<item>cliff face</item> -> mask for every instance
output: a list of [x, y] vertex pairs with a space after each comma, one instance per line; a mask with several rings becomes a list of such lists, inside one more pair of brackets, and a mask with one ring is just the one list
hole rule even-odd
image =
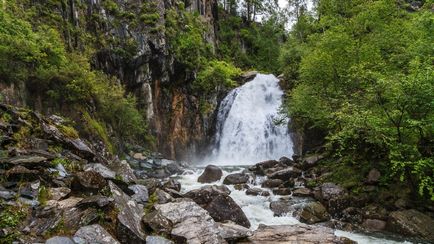
[[[70, 50], [77, 50], [90, 53], [93, 68], [117, 77], [119, 83], [124, 84], [128, 92], [134, 94], [141, 110], [147, 119], [151, 133], [156, 137], [156, 148], [168, 158], [184, 159], [191, 150], [203, 145], [212, 126], [213, 111], [222, 95], [214, 94], [209, 97], [199, 97], [192, 95], [190, 84], [195, 74], [186, 70], [182, 65], [176, 62], [169, 49], [165, 28], [169, 11], [184, 9], [192, 12], [196, 12], [208, 28], [204, 37], [215, 51], [216, 40], [215, 23], [217, 16], [217, 0], [196, 0], [192, 1], [158, 0], [71, 0], [48, 4], [42, 0], [30, 2], [24, 1], [25, 8], [37, 8], [37, 15], [45, 19], [47, 14], [55, 17], [59, 29], [63, 34], [66, 44]], [[50, 113], [50, 109], [39, 107], [37, 103], [40, 98], [26, 98], [21, 94], [27, 94], [26, 88], [21, 87], [4, 87], [10, 89], [10, 99], [15, 104], [22, 104]], [[202, 109], [205, 102], [208, 106], [207, 110]], [[87, 46], [93, 46], [90, 51]]]

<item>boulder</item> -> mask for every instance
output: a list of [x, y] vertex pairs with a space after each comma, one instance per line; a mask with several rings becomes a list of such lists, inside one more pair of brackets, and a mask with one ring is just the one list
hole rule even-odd
[[342, 214], [341, 220], [347, 222], [354, 224], [360, 224], [363, 220], [363, 214], [361, 209], [354, 207], [349, 207], [343, 210], [341, 216]]
[[235, 242], [241, 239], [243, 239], [252, 235], [252, 231], [249, 230], [249, 229], [242, 226], [236, 224], [230, 221], [226, 221], [228, 222], [221, 223], [217, 223], [218, 228], [220, 233], [219, 234], [221, 237], [230, 242]]
[[281, 188], [277, 188], [273, 189], [273, 194], [278, 195], [284, 196], [291, 195], [292, 192], [291, 192], [290, 188], [287, 188], [283, 187]]
[[81, 191], [82, 190], [87, 190], [95, 192], [99, 191], [107, 185], [107, 183], [103, 176], [97, 172], [93, 171], [82, 171], [84, 172], [79, 172], [75, 175], [73, 185], [73, 190]]
[[279, 160], [280, 163], [284, 165], [290, 166], [294, 164], [294, 161], [290, 159], [287, 157], [281, 157]]
[[269, 244], [288, 243], [315, 243], [320, 244], [353, 243], [349, 239], [335, 236], [333, 229], [325, 227], [319, 226], [312, 226], [300, 224], [301, 225], [278, 225], [270, 226], [260, 225], [258, 229], [254, 232], [252, 236], [248, 238], [248, 243], [265, 243]]
[[84, 166], [84, 171], [94, 171], [98, 173], [106, 179], [115, 179], [116, 175], [116, 173], [105, 166], [99, 163], [91, 163], [93, 164], [88, 164]]
[[304, 188], [298, 188], [293, 191], [293, 196], [304, 197], [308, 197], [313, 196], [313, 194], [311, 190], [307, 188], [302, 187]]
[[256, 164], [250, 167], [249, 166], [249, 170], [253, 172], [258, 175], [265, 175], [265, 170], [272, 168], [273, 168], [280, 165], [280, 164], [278, 161], [274, 160], [268, 160]]
[[301, 203], [300, 203], [293, 199], [281, 199], [274, 201], [270, 202], [270, 209], [274, 214], [274, 216], [281, 216], [289, 213], [301, 208], [302, 207]]
[[265, 191], [260, 188], [252, 187], [254, 188], [250, 188], [246, 190], [246, 195], [261, 196], [270, 196], [270, 193], [267, 191]]
[[194, 202], [188, 199], [178, 199], [174, 202], [154, 205], [155, 211], [143, 217], [143, 222], [148, 226], [155, 231], [170, 235], [177, 242], [183, 242], [197, 244], [203, 243], [216, 244], [225, 243], [224, 239], [219, 235], [219, 231], [216, 224], [211, 216], [202, 208]]
[[100, 195], [93, 195], [88, 197], [87, 197], [80, 201], [77, 205], [79, 207], [86, 208], [93, 207], [98, 208], [102, 208], [108, 205], [112, 202], [113, 202], [113, 198], [107, 197]]
[[302, 171], [294, 167], [290, 167], [290, 168], [283, 169], [272, 173], [267, 175], [269, 179], [280, 179], [285, 181], [286, 180], [290, 180], [288, 179], [299, 177], [302, 173]]
[[174, 179], [170, 179], [165, 183], [163, 185], [163, 189], [171, 189], [179, 192], [181, 189], [181, 183], [178, 181]]
[[314, 224], [319, 222], [323, 222], [329, 220], [330, 217], [326, 209], [321, 203], [317, 202], [310, 202], [303, 206], [301, 210], [296, 213], [298, 216], [301, 222], [309, 224]]
[[386, 222], [382, 220], [376, 219], [365, 219], [362, 225], [366, 230], [371, 231], [383, 231], [386, 227]]
[[117, 232], [117, 237], [120, 242], [125, 243], [145, 243], [145, 234], [142, 229], [141, 224], [141, 219], [144, 211], [142, 206], [144, 205], [138, 204], [118, 187], [113, 182], [109, 181], [109, 185], [115, 205], [119, 212], [118, 211], [117, 217], [118, 221]]
[[233, 173], [235, 174], [231, 174], [227, 176], [226, 176], [223, 182], [223, 184], [230, 185], [243, 184], [248, 182], [249, 180], [249, 176], [245, 174], [241, 173]]
[[165, 191], [161, 189], [156, 189], [155, 192], [154, 192], [157, 198], [157, 202], [160, 204], [169, 203], [167, 202], [172, 202], [174, 199], [170, 194]]
[[316, 155], [311, 155], [307, 157], [303, 158], [302, 162], [301, 163], [301, 167], [304, 171], [305, 170], [309, 169], [315, 166], [319, 161], [325, 157], [326, 156], [318, 154]]
[[59, 236], [55, 236], [53, 237], [52, 237], [46, 240], [45, 244], [75, 244], [74, 241], [73, 241], [68, 237]]
[[140, 185], [131, 185], [127, 187], [135, 193], [131, 196], [132, 199], [138, 203], [144, 204], [148, 202], [149, 196], [146, 186]]
[[88, 244], [92, 243], [107, 244], [120, 244], [117, 240], [112, 237], [105, 229], [98, 224], [93, 224], [95, 225], [90, 225], [81, 227], [75, 234], [73, 238], [74, 242], [78, 244]]
[[159, 236], [147, 236], [146, 239], [146, 243], [149, 244], [174, 244], [174, 242], [167, 239], [163, 237]]
[[49, 188], [48, 192], [51, 200], [55, 200], [57, 201], [62, 199], [68, 195], [71, 191], [72, 190], [66, 187], [59, 187], [57, 188]]
[[228, 220], [232, 221], [240, 225], [250, 228], [250, 223], [242, 210], [229, 195], [230, 191], [224, 186], [206, 186], [199, 189], [190, 191], [183, 196], [190, 198], [198, 204], [203, 208], [208, 211], [210, 215], [215, 221], [220, 222]]
[[222, 170], [218, 167], [214, 165], [207, 165], [203, 173], [199, 176], [198, 181], [198, 182], [203, 183], [211, 183], [220, 180], [223, 174]]
[[284, 182], [283, 180], [279, 179], [268, 179], [264, 181], [263, 181], [261, 185], [261, 187], [266, 188], [275, 188], [281, 186]]
[[410, 210], [397, 211], [390, 213], [386, 228], [392, 232], [413, 236], [420, 237], [426, 239], [430, 241], [434, 241], [434, 230], [433, 232], [434, 221], [431, 217], [411, 208]]
[[134, 172], [131, 167], [127, 162], [126, 160], [118, 161], [120, 160], [116, 160], [110, 165], [112, 169], [112, 170], [116, 172], [116, 176], [117, 174], [122, 180], [123, 181], [127, 183], [132, 183], [137, 181], [137, 177], [135, 176]]
[[378, 170], [374, 168], [375, 169], [371, 169], [368, 174], [366, 181], [366, 183], [371, 184], [375, 184], [379, 182], [381, 175], [381, 174]]
[[345, 194], [345, 190], [341, 187], [333, 183], [325, 183], [320, 186], [320, 191], [318, 196], [315, 197], [319, 197], [318, 201], [319, 200], [327, 201], [333, 198], [335, 198], [339, 197], [344, 194]]

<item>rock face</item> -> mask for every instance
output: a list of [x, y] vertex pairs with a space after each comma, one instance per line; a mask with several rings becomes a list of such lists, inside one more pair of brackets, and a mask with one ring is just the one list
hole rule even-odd
[[85, 244], [90, 243], [111, 244], [120, 244], [117, 240], [112, 237], [107, 231], [98, 224], [93, 225], [81, 227], [75, 234], [73, 238], [75, 242], [81, 244], [81, 243]]
[[243, 184], [248, 182], [249, 180], [249, 176], [245, 174], [241, 173], [234, 173], [236, 174], [231, 174], [225, 177], [223, 184], [230, 185]]
[[198, 181], [198, 182], [203, 183], [211, 183], [220, 180], [223, 174], [222, 170], [216, 166], [214, 165], [208, 165], [205, 169], [203, 173], [199, 176]]
[[191, 191], [185, 194], [184, 196], [192, 199], [203, 208], [208, 211], [211, 216], [216, 221], [220, 222], [228, 220], [232, 221], [235, 223], [248, 228], [250, 227], [250, 223], [242, 210], [229, 195], [230, 191], [225, 187], [209, 186], [205, 186], [200, 189]]
[[180, 199], [175, 202], [155, 205], [155, 212], [145, 216], [143, 220], [145, 224], [156, 230], [170, 235], [179, 242], [185, 242], [195, 244], [207, 243], [212, 244], [217, 244], [225, 242], [219, 234], [219, 231], [216, 224], [207, 211], [206, 211], [194, 202], [188, 199]]
[[430, 241], [434, 241], [434, 233], [433, 228], [434, 224], [434, 220], [430, 217], [418, 211], [411, 209], [412, 210], [397, 211], [393, 212], [389, 215], [389, 219], [387, 223], [387, 229], [393, 232], [398, 233], [414, 236], [419, 236]]
[[297, 225], [284, 225], [268, 226], [260, 225], [258, 229], [254, 232], [252, 236], [248, 238], [248, 241], [241, 243], [265, 243], [269, 244], [280, 243], [310, 243], [314, 244], [341, 243], [352, 243], [347, 239], [338, 237], [334, 235], [334, 230], [329, 228], [319, 226]]
[[330, 217], [326, 209], [321, 203], [317, 202], [312, 202], [307, 204], [300, 210], [298, 214], [300, 221], [309, 224], [314, 224], [320, 222], [327, 221]]

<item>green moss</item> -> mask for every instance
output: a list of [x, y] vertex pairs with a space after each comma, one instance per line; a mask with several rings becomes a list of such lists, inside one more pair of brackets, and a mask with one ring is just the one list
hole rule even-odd
[[147, 202], [146, 206], [144, 210], [144, 213], [147, 214], [151, 212], [154, 205], [158, 203], [158, 197], [155, 191], [154, 193], [149, 196], [148, 203]]
[[1, 121], [5, 123], [9, 123], [12, 119], [12, 117], [9, 113], [5, 112], [4, 112], [0, 118], [0, 122]]
[[93, 134], [96, 134], [103, 142], [111, 154], [114, 154], [115, 152], [114, 148], [109, 137], [106, 129], [101, 123], [94, 119], [87, 112], [83, 112], [83, 117], [86, 122], [87, 126], [86, 126], [89, 131]]
[[74, 139], [80, 138], [79, 137], [79, 135], [77, 131], [72, 127], [71, 126], [59, 125], [58, 128], [62, 134], [63, 134], [69, 138]]
[[23, 207], [13, 206], [6, 206], [0, 213], [0, 228], [10, 228], [10, 233], [4, 236], [0, 237], [0, 243], [11, 243], [17, 239], [21, 234], [18, 230], [17, 228], [21, 225], [26, 218], [28, 214], [28, 211], [26, 207], [22, 206]]
[[16, 142], [16, 147], [21, 148], [25, 148], [27, 145], [27, 140], [29, 137], [31, 133], [31, 129], [30, 128], [26, 126], [22, 126], [17, 132], [13, 134], [13, 138]]
[[39, 189], [38, 196], [38, 200], [41, 205], [41, 206], [45, 206], [47, 202], [50, 198], [51, 197], [49, 191], [49, 189], [47, 187], [43, 186], [42, 185]]

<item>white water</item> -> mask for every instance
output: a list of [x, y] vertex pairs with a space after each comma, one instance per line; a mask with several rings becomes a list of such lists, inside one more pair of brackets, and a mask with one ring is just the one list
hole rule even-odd
[[[231, 91], [221, 104], [217, 116], [217, 132], [216, 136], [217, 144], [212, 154], [203, 162], [223, 166], [223, 176], [220, 181], [209, 184], [202, 184], [197, 182], [198, 177], [202, 174], [203, 169], [196, 169], [179, 177], [183, 193], [199, 188], [205, 185], [222, 185], [223, 180], [229, 173], [241, 172], [244, 168], [237, 166], [228, 167], [228, 165], [251, 165], [264, 160], [277, 159], [283, 156], [291, 157], [293, 153], [292, 148], [292, 142], [288, 130], [288, 119], [283, 119], [279, 125], [274, 122], [280, 117], [278, 112], [282, 102], [283, 93], [278, 84], [278, 80], [275, 76], [258, 74], [255, 79]], [[258, 229], [259, 224], [272, 225], [287, 225], [302, 224], [290, 213], [286, 216], [276, 217], [270, 208], [270, 202], [277, 200], [281, 197], [271, 193], [269, 197], [245, 195], [245, 190], [236, 190], [233, 186], [227, 185], [231, 191], [230, 195], [241, 208], [251, 223], [251, 230]], [[395, 241], [366, 235], [336, 230], [335, 235], [347, 237], [361, 244], [374, 243], [400, 243]], [[250, 182], [249, 187], [260, 187], [263, 178], [257, 178], [255, 182]], [[298, 202], [302, 204], [306, 199], [299, 198]], [[263, 187], [262, 190], [269, 191]]]
[[253, 164], [260, 161], [272, 159], [277, 159], [283, 156], [291, 157], [293, 153], [292, 148], [292, 142], [288, 130], [288, 119], [279, 115], [279, 110], [282, 104], [283, 91], [279, 87], [279, 80], [273, 75], [268, 75], [258, 74], [253, 80], [231, 91], [222, 102], [219, 108], [217, 116], [217, 131], [216, 138], [217, 144], [211, 155], [206, 161], [219, 165], [244, 165]]

